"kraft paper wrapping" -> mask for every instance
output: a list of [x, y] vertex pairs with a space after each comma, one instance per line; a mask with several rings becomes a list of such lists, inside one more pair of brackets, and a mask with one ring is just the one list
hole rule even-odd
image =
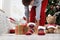
[[17, 26], [16, 27], [15, 34], [17, 35], [21, 35], [25, 34], [28, 30], [29, 29], [25, 26], [21, 25]]

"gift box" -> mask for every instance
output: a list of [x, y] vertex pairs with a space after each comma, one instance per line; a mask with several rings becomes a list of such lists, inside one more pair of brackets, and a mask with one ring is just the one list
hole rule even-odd
[[28, 32], [28, 27], [27, 29], [26, 25], [20, 25], [16, 26], [15, 34], [19, 35], [26, 34], [27, 30]]
[[15, 34], [18, 35], [18, 26], [16, 26], [15, 30]]

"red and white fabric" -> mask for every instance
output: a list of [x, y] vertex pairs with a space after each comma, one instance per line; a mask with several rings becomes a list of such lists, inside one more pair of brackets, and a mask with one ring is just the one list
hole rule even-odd
[[[46, 22], [45, 17], [46, 19], [46, 15], [45, 11], [48, 4], [48, 0], [36, 0], [34, 1], [35, 3], [31, 9], [30, 14], [30, 22], [35, 22], [35, 20], [40, 20], [39, 25], [44, 26], [45, 24], [45, 20]], [[38, 1], [39, 1], [39, 2], [38, 3]], [[40, 4], [39, 5], [39, 3], [40, 3]]]

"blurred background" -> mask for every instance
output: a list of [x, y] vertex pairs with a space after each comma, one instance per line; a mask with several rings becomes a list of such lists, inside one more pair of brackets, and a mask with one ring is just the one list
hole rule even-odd
[[[13, 24], [7, 18], [11, 17], [14, 18], [16, 20], [19, 21], [22, 17], [25, 16], [24, 12], [26, 11], [24, 10], [24, 5], [22, 4], [22, 2], [21, 2], [22, 0], [0, 0], [0, 17], [1, 19], [0, 19], [0, 26], [2, 27], [0, 29], [1, 32], [0, 33], [5, 31], [4, 30], [6, 30], [7, 33], [7, 30], [11, 29], [11, 28], [14, 28], [17, 25]], [[59, 12], [60, 13], [60, 0], [49, 0], [47, 8], [46, 8], [46, 17], [48, 14], [54, 15], [57, 12], [58, 13]], [[57, 20], [56, 20], [56, 24], [60, 25], [60, 14], [59, 15], [57, 15]], [[2, 29], [3, 31], [1, 31]], [[6, 29], [3, 28], [6, 28]], [[31, 8], [31, 7], [30, 7]], [[4, 25], [5, 24], [5, 25]], [[3, 29], [4, 29], [4, 30]]]

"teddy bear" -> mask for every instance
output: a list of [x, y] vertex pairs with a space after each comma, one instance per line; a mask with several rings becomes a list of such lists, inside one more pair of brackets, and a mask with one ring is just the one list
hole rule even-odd
[[55, 33], [55, 32], [57, 28], [55, 23], [56, 21], [56, 16], [53, 15], [52, 17], [50, 14], [46, 17], [46, 20], [48, 24], [44, 25], [46, 26], [46, 33]]

